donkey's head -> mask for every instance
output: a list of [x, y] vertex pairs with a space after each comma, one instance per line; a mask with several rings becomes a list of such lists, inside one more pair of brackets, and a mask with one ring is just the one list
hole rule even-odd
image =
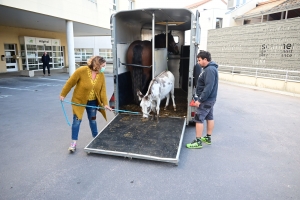
[[142, 107], [143, 118], [148, 118], [149, 114], [151, 111], [151, 99], [150, 95], [148, 95], [144, 96], [140, 91], [141, 90], [137, 90], [137, 97], [138, 95], [140, 102], [141, 100], [140, 105], [141, 109]]

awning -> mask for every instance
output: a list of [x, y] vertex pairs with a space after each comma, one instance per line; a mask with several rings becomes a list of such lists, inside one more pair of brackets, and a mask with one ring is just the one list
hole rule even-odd
[[[0, 6], [0, 26], [6, 26], [13, 27], [30, 29], [46, 31], [65, 33], [66, 31], [66, 20], [68, 19], [63, 19], [51, 16], [41, 14], [23, 10], [18, 9], [5, 6]], [[73, 26], [74, 36], [106, 36], [111, 35], [111, 31], [108, 29], [77, 22], [73, 21]]]

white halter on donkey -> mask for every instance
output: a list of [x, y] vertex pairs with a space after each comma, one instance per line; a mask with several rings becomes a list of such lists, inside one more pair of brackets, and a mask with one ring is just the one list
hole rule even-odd
[[173, 103], [174, 111], [176, 111], [176, 107], [174, 98], [174, 85], [175, 79], [173, 74], [169, 71], [165, 71], [161, 73], [155, 78], [150, 82], [148, 90], [145, 96], [138, 90], [137, 89], [137, 94], [139, 98], [140, 101], [141, 99], [140, 105], [142, 109], [143, 115], [144, 118], [148, 118], [148, 116], [151, 110], [153, 111], [152, 121], [154, 118], [156, 114], [157, 116], [157, 122], [159, 117], [160, 104], [161, 100], [162, 100], [167, 97], [166, 102], [166, 104], [164, 110], [165, 110], [169, 103], [169, 99], [170, 95], [169, 95], [171, 92], [171, 95]]

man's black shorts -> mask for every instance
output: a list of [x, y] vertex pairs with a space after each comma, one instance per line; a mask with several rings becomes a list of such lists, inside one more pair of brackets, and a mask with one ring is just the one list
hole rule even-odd
[[202, 102], [198, 108], [196, 108], [196, 113], [194, 119], [195, 122], [202, 123], [205, 121], [203, 120], [213, 120], [213, 109], [215, 102], [216, 101], [205, 101], [207, 102]]

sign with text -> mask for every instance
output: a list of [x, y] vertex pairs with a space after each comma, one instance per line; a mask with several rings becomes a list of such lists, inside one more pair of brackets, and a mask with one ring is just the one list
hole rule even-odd
[[36, 44], [39, 45], [52, 46], [51, 40], [53, 39], [41, 38], [36, 38]]

